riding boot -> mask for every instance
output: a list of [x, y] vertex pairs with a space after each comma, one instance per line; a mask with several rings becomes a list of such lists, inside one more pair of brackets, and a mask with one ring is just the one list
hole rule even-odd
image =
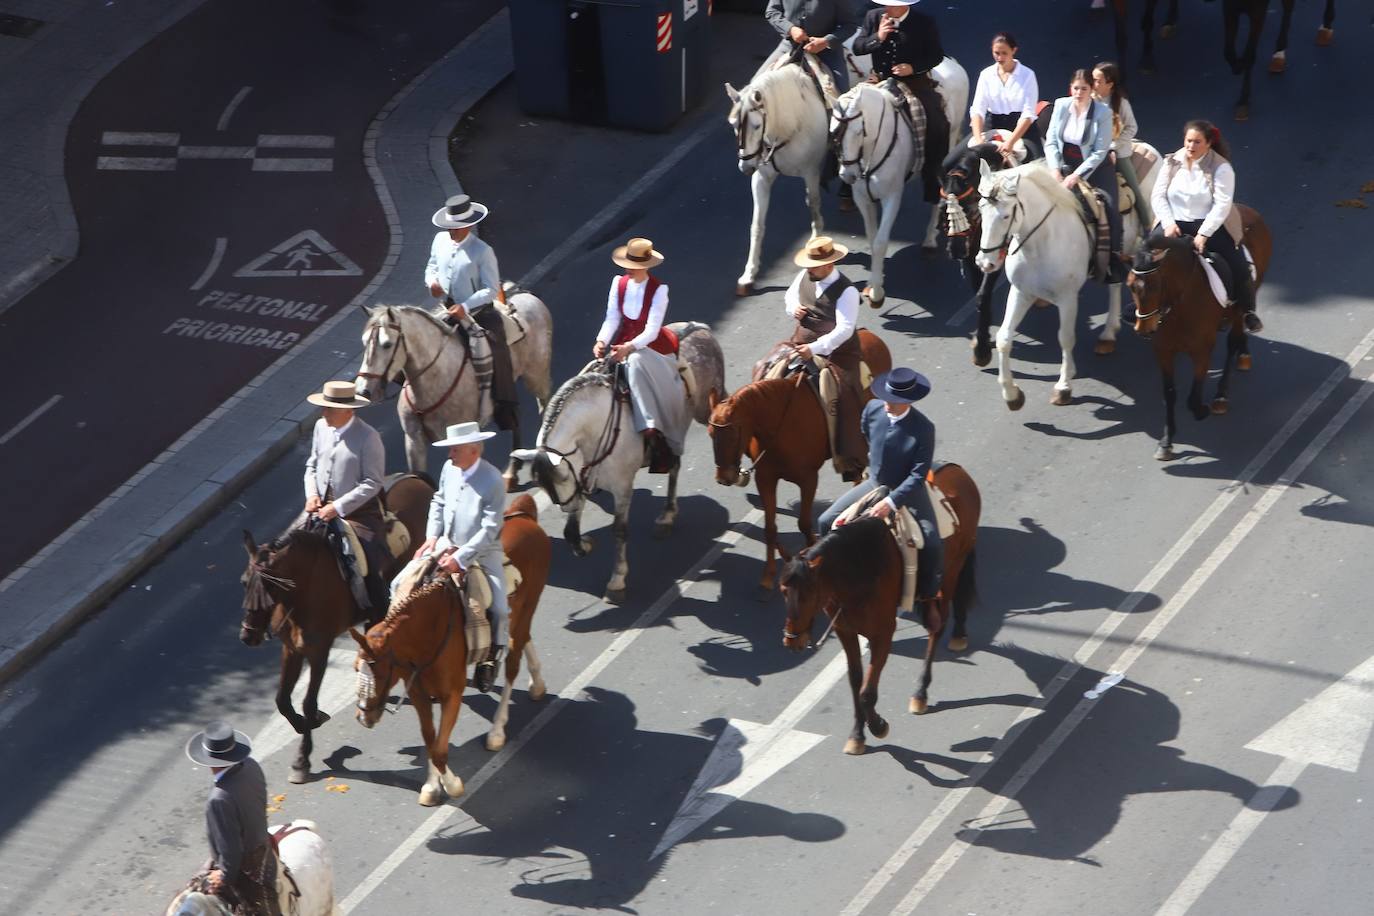
[[504, 654], [505, 646], [493, 644], [490, 648], [487, 658], [476, 666], [473, 681], [474, 686], [479, 692], [486, 693], [490, 692], [495, 684], [497, 666]]
[[516, 413], [517, 397], [513, 369], [509, 347], [506, 341], [504, 321], [498, 306], [494, 303], [473, 310], [470, 315], [482, 328], [488, 338], [492, 356], [492, 387], [493, 419], [501, 430], [512, 430], [517, 426]]
[[921, 171], [924, 201], [933, 204], [940, 200], [940, 180], [943, 170], [943, 164], [950, 151], [950, 125], [943, 108], [943, 100], [934, 81], [926, 73], [919, 76], [913, 76], [908, 84], [924, 106], [926, 118], [926, 132], [923, 164]]
[[645, 440], [645, 447], [648, 454], [649, 466], [649, 472], [655, 474], [668, 474], [678, 465], [678, 457], [673, 452], [662, 432], [656, 429], [644, 430]]

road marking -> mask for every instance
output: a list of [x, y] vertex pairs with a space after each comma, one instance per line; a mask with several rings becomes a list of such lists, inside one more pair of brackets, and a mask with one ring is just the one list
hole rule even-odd
[[172, 171], [176, 169], [177, 161], [176, 157], [128, 157], [100, 156], [97, 160], [97, 169], [102, 170], [150, 171]]
[[283, 171], [296, 172], [319, 171], [333, 171], [333, 158], [255, 158], [252, 167], [252, 171]]
[[[317, 708], [335, 717], [354, 703], [356, 696], [356, 681], [353, 665], [357, 653], [356, 646], [351, 639], [345, 639], [346, 648], [335, 647], [330, 649], [326, 672], [317, 697]], [[291, 725], [274, 709], [269, 718], [251, 742], [255, 757], [262, 760], [293, 743], [299, 736]], [[308, 684], [308, 664], [293, 692], [293, 703], [299, 712]]]
[[226, 130], [230, 119], [247, 96], [252, 90], [252, 86], [245, 86], [240, 89], [226, 106], [219, 118], [216, 125], [216, 130], [221, 131]]
[[167, 132], [136, 132], [106, 131], [102, 134], [102, 144], [113, 146], [127, 146], [131, 145], [175, 147], [180, 143], [180, 134]]
[[256, 148], [251, 146], [216, 146], [180, 145], [177, 149], [177, 159], [253, 159], [256, 153]]
[[0, 439], [0, 446], [7, 443], [38, 418], [62, 399], [63, 395], [54, 395], [46, 401], [3, 435]]
[[[98, 156], [97, 169], [104, 170], [144, 171], [175, 171], [180, 160], [250, 160], [252, 171], [282, 171], [297, 172], [334, 171], [333, 158], [258, 156], [261, 150], [328, 150], [334, 148], [335, 138], [330, 135], [300, 134], [259, 134], [255, 145], [184, 144], [180, 133], [107, 131], [102, 134], [102, 144], [109, 146], [149, 146], [164, 147], [174, 152], [174, 156]], [[223, 130], [232, 109], [226, 109], [220, 120], [219, 130]], [[246, 94], [248, 86], [240, 94]]]
[[1283, 760], [1251, 798], [1157, 912], [1157, 916], [1182, 916], [1193, 906], [1269, 813], [1276, 808], [1307, 766], [1315, 764], [1356, 774], [1374, 723], [1374, 657], [1370, 658], [1248, 744], [1245, 748], [1279, 756]]
[[1212, 503], [1117, 608], [1059, 671], [1041, 694], [1019, 713], [1002, 738], [983, 754], [960, 786], [950, 791], [865, 885], [840, 915], [856, 916], [869, 905], [964, 799], [981, 781], [995, 761], [1005, 756], [1020, 735], [1025, 733], [1016, 727], [1041, 713], [1093, 655], [1134, 612], [1140, 603], [1172, 569], [1269, 462], [1342, 382], [1349, 379], [1354, 369], [1374, 348], [1374, 330], [1371, 330], [1327, 377], [1223, 492]]
[[190, 289], [196, 291], [202, 289], [219, 267], [227, 247], [227, 238], [219, 237], [216, 241], [210, 262], [197, 280], [191, 285]]
[[651, 186], [677, 165], [713, 131], [719, 130], [719, 122], [714, 118], [706, 118], [701, 125], [652, 169], [641, 177], [545, 257], [519, 280], [520, 287], [531, 289], [572, 254], [583, 247]]
[[[690, 591], [703, 571], [716, 561], [723, 552], [737, 543], [745, 531], [762, 522], [763, 510], [753, 509], [748, 515], [725, 532], [692, 567], [690, 571], [655, 601], [627, 630], [623, 632], [562, 690], [555, 695], [547, 706], [465, 784], [466, 792], [458, 803], [465, 804], [526, 744], [540, 731], [599, 674], [634, 643], [676, 601]], [[456, 803], [440, 807], [427, 818], [339, 904], [340, 912], [346, 914], [356, 908], [417, 849], [446, 823], [460, 809]], [[467, 827], [477, 827], [477, 822], [463, 812]]]
[[[362, 276], [363, 270], [314, 230], [305, 230], [289, 238], [234, 272], [233, 276], [242, 278], [261, 277], [337, 277]], [[322, 257], [338, 266], [331, 268], [315, 267], [315, 260]], [[282, 265], [268, 269], [268, 265], [280, 259]]]
[[[1185, 583], [1109, 667], [1110, 671], [1125, 674], [1262, 519], [1293, 486], [1308, 467], [1374, 392], [1374, 371], [1303, 451], [1265, 491], [1263, 495], [1190, 576]], [[1096, 700], [1083, 698], [976, 818], [968, 832], [976, 834], [1010, 807], [1021, 790], [1086, 717]], [[957, 863], [972, 844], [961, 838], [954, 841], [892, 913], [904, 915], [913, 912], [938, 881]]]
[[38, 698], [38, 689], [32, 689], [16, 696], [12, 696], [0, 711], [0, 730], [5, 729], [19, 713], [29, 706], [32, 702]]
[[262, 148], [290, 148], [333, 149], [335, 144], [335, 137], [328, 135], [296, 135], [274, 134], [260, 134], [257, 138], [257, 147]]

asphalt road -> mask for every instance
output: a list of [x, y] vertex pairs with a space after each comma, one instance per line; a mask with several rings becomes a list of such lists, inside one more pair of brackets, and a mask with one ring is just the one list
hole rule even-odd
[[[431, 3], [406, 11], [376, 2], [223, 2], [208, 3], [121, 64], [85, 100], [66, 139], [67, 179], [81, 234], [81, 253], [66, 269], [0, 317], [0, 361], [20, 384], [0, 407], [0, 456], [8, 485], [0, 492], [0, 512], [27, 520], [0, 543], [0, 576], [22, 563], [358, 293], [381, 265], [388, 248], [388, 225], [362, 160], [363, 136], [377, 110], [407, 82], [485, 20], [499, 5], [491, 0]], [[88, 460], [93, 446], [105, 452], [99, 463]]]
[[[983, 489], [978, 602], [965, 655], [940, 654], [928, 717], [903, 713], [925, 642], [906, 621], [879, 700], [893, 730], [859, 759], [841, 754], [851, 708], [833, 647], [798, 656], [780, 648], [781, 603], [754, 600], [762, 535], [747, 492], [715, 486], [706, 436], [689, 437], [677, 531], [662, 544], [648, 538], [662, 485], [643, 477], [632, 515], [630, 599], [622, 608], [600, 601], [610, 566], [607, 516], [594, 511], [585, 522], [599, 549], [579, 561], [560, 542], [534, 631], [554, 698], [536, 705], [518, 691], [507, 750], [493, 758], [481, 744], [494, 699], [472, 694], [454, 736], [454, 763], [471, 790], [459, 808], [419, 809], [414, 799], [423, 775], [415, 718], [404, 707], [369, 733], [350, 720], [349, 653], [341, 642], [324, 694], [336, 717], [317, 733], [316, 782], [286, 785], [289, 738], [271, 708], [276, 652], [237, 644], [241, 529], [275, 533], [299, 507], [301, 447], [6, 690], [0, 713], [0, 908], [17, 913], [156, 910], [203, 857], [201, 806], [208, 776], [183, 758], [183, 739], [209, 716], [226, 715], [255, 737], [280, 808], [272, 819], [316, 818], [334, 851], [338, 895], [358, 913], [416, 912], [467, 906], [492, 913], [1179, 913], [1367, 913], [1370, 828], [1371, 620], [1365, 608], [1374, 506], [1367, 488], [1374, 309], [1364, 296], [1359, 255], [1370, 214], [1331, 206], [1374, 176], [1352, 171], [1372, 137], [1359, 122], [1331, 137], [1346, 105], [1328, 87], [1353, 84], [1358, 61], [1353, 40], [1317, 52], [1300, 21], [1285, 77], [1259, 80], [1251, 123], [1223, 126], [1236, 146], [1244, 201], [1259, 207], [1279, 239], [1253, 371], [1234, 382], [1230, 416], [1180, 424], [1181, 460], [1165, 467], [1150, 459], [1161, 418], [1149, 347], [1128, 332], [1113, 358], [1090, 355], [1105, 293], [1085, 292], [1074, 405], [1048, 405], [1058, 361], [1053, 310], [1032, 313], [1016, 350], [1028, 406], [1008, 414], [992, 377], [968, 364], [965, 288], [949, 263], [919, 256], [922, 207], [903, 212], [888, 277], [889, 308], [863, 316], [903, 361], [930, 373], [936, 390], [922, 405], [939, 426], [939, 457], [964, 463]], [[557, 316], [557, 378], [580, 366], [603, 307], [610, 245], [632, 231], [649, 235], [666, 255], [672, 317], [709, 321], [723, 340], [733, 388], [759, 353], [786, 333], [778, 309], [790, 251], [806, 234], [798, 187], [778, 187], [760, 296], [736, 301], [731, 293], [747, 238], [748, 194], [723, 123], [706, 119], [703, 144], [536, 286]], [[482, 232], [517, 278], [698, 129], [662, 138], [622, 135], [533, 121], [516, 113], [508, 85], [476, 109], [457, 163], [467, 189], [494, 209]], [[1159, 48], [1164, 73], [1136, 87], [1143, 135], [1165, 149], [1185, 117], [1228, 114], [1234, 88], [1215, 61], [1216, 9], [1190, 10], [1181, 38]], [[999, 3], [941, 13], [952, 52], [977, 65], [994, 5], [1046, 85], [1110, 45], [1110, 28], [1071, 3], [1030, 11]], [[758, 23], [718, 16], [716, 75], [741, 84], [768, 37]], [[393, 462], [401, 453], [394, 418], [376, 409]], [[827, 202], [827, 220], [843, 240], [859, 226]], [[549, 511], [541, 520], [557, 539], [563, 518]], [[1085, 698], [1112, 671], [1125, 679]], [[844, 268], [862, 278], [860, 254]], [[821, 495], [842, 489], [828, 474]]]

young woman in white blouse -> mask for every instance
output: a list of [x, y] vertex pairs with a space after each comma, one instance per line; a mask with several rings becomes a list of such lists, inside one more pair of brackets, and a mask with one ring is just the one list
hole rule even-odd
[[1010, 131], [1011, 137], [997, 143], [998, 151], [1007, 156], [1017, 140], [1024, 140], [1029, 160], [1044, 157], [1044, 151], [1036, 121], [1039, 96], [1037, 79], [1033, 71], [1016, 59], [1017, 42], [1009, 32], [1001, 32], [993, 37], [991, 48], [995, 63], [980, 72], [970, 109], [971, 131], [970, 145], [977, 145], [985, 141], [985, 132], [1000, 129]]
[[1193, 120], [1186, 123], [1183, 147], [1165, 160], [1163, 172], [1155, 184], [1152, 203], [1158, 221], [1151, 233], [1151, 239], [1191, 236], [1196, 252], [1211, 251], [1225, 260], [1232, 274], [1237, 305], [1242, 309], [1247, 330], [1258, 333], [1264, 326], [1257, 315], [1254, 289], [1246, 259], [1238, 247], [1241, 233], [1239, 214], [1234, 211], [1235, 173], [1229, 159], [1229, 149], [1218, 128], [1206, 120]]
[[1114, 131], [1113, 150], [1110, 157], [1115, 166], [1116, 172], [1120, 174], [1134, 194], [1142, 228], [1152, 226], [1154, 221], [1148, 197], [1142, 193], [1137, 173], [1134, 167], [1132, 143], [1138, 134], [1138, 127], [1131, 104], [1121, 86], [1119, 69], [1115, 63], [1104, 61], [1093, 67], [1092, 75], [1094, 98], [1109, 105], [1113, 113]]
[[1089, 72], [1080, 68], [1071, 77], [1068, 97], [1056, 100], [1045, 141], [1046, 161], [1049, 168], [1060, 176], [1064, 187], [1071, 189], [1083, 180], [1102, 191], [1106, 198], [1111, 250], [1108, 283], [1120, 283], [1126, 272], [1120, 258], [1122, 229], [1115, 174], [1108, 160], [1112, 143], [1112, 114], [1108, 105], [1093, 98]]
[[626, 271], [611, 281], [605, 318], [593, 348], [593, 356], [624, 364], [631, 395], [635, 427], [649, 441], [651, 473], [668, 473], [682, 452], [685, 435], [691, 419], [676, 362], [676, 339], [664, 326], [669, 288], [648, 272], [665, 261], [649, 239], [635, 238], [613, 250], [612, 260]]

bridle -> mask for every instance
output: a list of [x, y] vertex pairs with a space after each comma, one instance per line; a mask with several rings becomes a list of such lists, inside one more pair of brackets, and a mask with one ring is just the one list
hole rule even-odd
[[[1028, 233], [1021, 237], [1014, 250], [1009, 250], [1011, 244], [1012, 236], [1016, 234], [1017, 217], [1025, 215], [1025, 209], [1019, 195], [1012, 195], [1017, 199], [1009, 222], [1007, 231], [1001, 243], [992, 247], [980, 246], [979, 253], [985, 254], [996, 251], [1001, 252], [1006, 259], [1019, 252], [1045, 223], [1055, 210], [1053, 204], [1048, 206], [1045, 214]], [[982, 200], [995, 205], [999, 191], [995, 189]]]
[[[451, 600], [446, 622], [445, 634], [431, 658], [422, 664], [403, 663], [388, 644], [386, 661], [395, 669], [409, 666], [412, 670], [404, 685], [404, 694], [408, 695], [417, 677], [435, 663], [442, 654], [454, 631], [454, 622], [458, 612], [459, 603]], [[375, 674], [371, 671], [374, 661], [363, 656], [363, 665], [358, 668], [357, 701], [356, 708], [363, 713], [371, 712], [366, 703], [377, 698]], [[381, 707], [384, 712], [395, 713], [400, 706], [401, 700], [394, 707], [384, 702]]]
[[[274, 598], [266, 588], [269, 583], [286, 592], [293, 592], [296, 588], [295, 580], [273, 574], [261, 563], [256, 560], [250, 560], [250, 574], [243, 605], [245, 611], [263, 613], [267, 615], [263, 626], [257, 626], [250, 623], [247, 613], [240, 628], [249, 633], [263, 633], [264, 641], [273, 637], [279, 638], [294, 615], [295, 606], [287, 601]], [[278, 603], [287, 609], [281, 621], [276, 627], [271, 626], [271, 610]]]
[[[830, 617], [830, 621], [820, 640], [813, 643], [810, 647], [813, 651], [821, 648], [834, 630], [843, 611], [843, 605], [835, 608], [835, 612], [832, 616], [823, 608], [821, 613], [826, 613]], [[786, 614], [783, 635], [785, 641], [795, 641], [809, 636], [809, 632], [805, 633], [799, 633], [793, 632], [793, 622], [798, 619], [799, 615], [794, 616], [789, 607]], [[797, 559], [804, 561], [810, 547], [798, 552]], [[806, 629], [810, 631], [810, 625]]]
[[[737, 157], [740, 162], [746, 162], [759, 158], [759, 166], [770, 165], [777, 152], [788, 144], [792, 138], [788, 138], [773, 146], [767, 145], [767, 110], [762, 104], [745, 108], [742, 93], [741, 98], [737, 104], [739, 113], [735, 129], [737, 140]], [[748, 126], [748, 115], [750, 110], [757, 110], [760, 118], [758, 146], [751, 152], [745, 152], [746, 134]]]
[[[1173, 307], [1167, 307], [1163, 304], [1166, 298], [1161, 292], [1159, 299], [1160, 305], [1150, 312], [1144, 314], [1137, 312], [1137, 322], [1144, 321], [1159, 316], [1156, 328], [1162, 326], [1165, 319]], [[1154, 262], [1148, 269], [1140, 269], [1133, 266], [1131, 272], [1140, 278], [1158, 272], [1158, 262]], [[1164, 257], [1169, 256], [1166, 248]]]
[[[398, 393], [403, 392], [408, 406], [421, 419], [442, 405], [457, 387], [471, 359], [470, 351], [466, 348], [457, 373], [443, 394], [431, 406], [420, 408], [414, 397], [415, 385], [438, 361], [446, 349], [442, 344], [435, 349], [434, 355], [424, 367], [412, 374], [406, 373], [407, 379]], [[393, 367], [405, 348], [404, 333], [399, 323], [381, 320], [368, 329], [364, 352], [365, 358], [377, 342], [383, 328], [395, 332], [396, 344], [382, 373], [358, 373], [359, 378], [381, 380], [384, 398], [390, 400], [396, 396], [386, 397], [385, 391], [390, 379], [394, 377]], [[399, 371], [404, 372], [404, 362]]]
[[[391, 321], [378, 321], [369, 327], [365, 341], [364, 358], [374, 351], [379, 342], [381, 331], [385, 329], [395, 332], [396, 343], [383, 371], [379, 373], [359, 373], [358, 378], [381, 380], [383, 398], [387, 400], [386, 391], [391, 379], [398, 373], [392, 370], [404, 349], [404, 337], [399, 324]], [[404, 362], [400, 368], [404, 369]]]
[[595, 490], [591, 478], [592, 472], [610, 456], [618, 442], [622, 428], [625, 399], [620, 393], [616, 384], [616, 373], [622, 370], [622, 366], [618, 364], [611, 374], [611, 386], [612, 405], [592, 453], [593, 457], [584, 463], [580, 471], [575, 471], [571, 457], [581, 449], [580, 443], [565, 452], [546, 444], [539, 445], [538, 449], [558, 457], [561, 461], [566, 462], [573, 473], [574, 493], [566, 500], [560, 499], [556, 486], [546, 489], [553, 504], [561, 509], [590, 496]]
[[[831, 142], [835, 146], [837, 158], [841, 167], [857, 165], [860, 167], [860, 178], [864, 181], [866, 190], [870, 199], [876, 199], [871, 187], [872, 176], [878, 172], [889, 159], [895, 150], [901, 126], [894, 124], [894, 129], [886, 149], [878, 160], [869, 167], [864, 167], [865, 149], [868, 140], [866, 129], [863, 123], [863, 112], [860, 110], [852, 114], [847, 115], [836, 112], [832, 115], [838, 123], [831, 133]], [[862, 134], [859, 147], [859, 154], [853, 159], [843, 159], [843, 138], [849, 124], [856, 120], [860, 121], [859, 127]], [[892, 109], [892, 104], [884, 104], [877, 128], [877, 134], [880, 138], [888, 109]], [[857, 92], [853, 97], [856, 106], [860, 97]], [[876, 152], [876, 138], [873, 151]]]
[[[750, 468], [740, 471], [740, 480], [737, 485], [741, 487], [747, 486], [760, 463], [767, 454], [767, 448], [761, 450], [757, 457], [750, 458]], [[746, 450], [744, 444], [744, 438], [734, 423], [720, 423], [711, 418], [709, 422], [710, 427], [717, 429], [726, 429], [734, 431], [739, 438], [741, 460], [746, 456]], [[777, 427], [774, 434], [774, 442], [785, 426], [786, 417], [794, 399], [797, 386], [793, 384], [792, 388], [793, 394], [788, 399], [780, 415]], [[737, 459], [736, 464], [737, 469], [740, 462]]]

